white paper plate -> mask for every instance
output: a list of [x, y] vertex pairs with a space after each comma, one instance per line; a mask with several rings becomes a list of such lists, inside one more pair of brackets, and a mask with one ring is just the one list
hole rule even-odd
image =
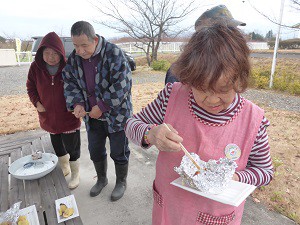
[[[60, 223], [68, 220], [79, 216], [79, 213], [77, 205], [75, 199], [74, 195], [70, 195], [56, 200], [55, 201], [56, 211], [58, 223]], [[73, 215], [67, 218], [65, 218], [59, 215], [60, 204], [62, 203], [64, 204], [69, 208], [73, 208], [74, 210], [74, 211]]]
[[256, 186], [231, 180], [228, 186], [222, 193], [218, 194], [214, 194], [201, 192], [191, 187], [184, 184], [181, 177], [179, 177], [179, 178], [171, 182], [172, 185], [176, 186], [185, 190], [202, 196], [222, 203], [232, 205], [237, 207], [238, 206], [255, 190]]
[[27, 180], [31, 180], [40, 178], [46, 175], [52, 171], [56, 166], [58, 161], [58, 157], [55, 155], [51, 153], [42, 153], [42, 158], [37, 160], [33, 160], [31, 155], [24, 156], [13, 162], [9, 168], [9, 173], [13, 176], [19, 179]]
[[30, 225], [40, 225], [37, 212], [36, 210], [36, 206], [35, 205], [31, 205], [31, 206], [21, 209], [20, 208], [19, 215], [20, 216], [26, 216], [27, 219]]

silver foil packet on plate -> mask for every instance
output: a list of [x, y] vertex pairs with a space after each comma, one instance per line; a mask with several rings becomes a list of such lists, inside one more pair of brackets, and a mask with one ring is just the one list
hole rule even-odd
[[182, 177], [185, 184], [202, 192], [216, 194], [221, 193], [227, 186], [232, 179], [233, 176], [237, 167], [237, 165], [234, 161], [227, 158], [221, 158], [218, 160], [210, 160], [207, 162], [201, 160], [197, 154], [191, 152], [191, 155], [193, 158], [201, 168], [199, 172], [197, 172], [198, 170], [192, 162], [187, 156], [183, 156], [181, 163], [179, 167], [174, 167], [174, 170]]
[[37, 160], [42, 158], [42, 152], [41, 151], [37, 151], [30, 156], [32, 156], [32, 160]]

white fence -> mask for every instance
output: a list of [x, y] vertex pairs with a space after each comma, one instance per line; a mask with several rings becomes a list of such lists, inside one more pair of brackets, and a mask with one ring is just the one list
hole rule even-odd
[[14, 66], [18, 65], [29, 64], [31, 63], [33, 59], [32, 55], [30, 51], [24, 52], [17, 52], [13, 49], [0, 49], [0, 66]]
[[[32, 62], [33, 58], [32, 53], [29, 51], [25, 51], [27, 52], [16, 52], [16, 56], [18, 65], [20, 66], [22, 64], [30, 64]], [[22, 59], [25, 58], [25, 60]]]
[[[181, 46], [185, 44], [185, 42], [161, 42], [159, 47], [158, 52], [164, 53], [163, 52], [167, 53], [174, 52], [180, 52], [181, 50]], [[131, 53], [143, 53], [143, 50], [140, 48], [142, 48], [146, 49], [146, 45], [140, 42], [137, 43], [133, 42], [129, 42], [125, 43], [118, 43], [117, 45], [125, 51]]]
[[13, 66], [17, 65], [15, 51], [14, 49], [0, 49], [0, 66]]
[[[183, 46], [186, 42], [161, 42], [159, 47], [158, 52], [164, 53], [173, 52], [180, 52]], [[142, 45], [144, 44], [140, 42], [137, 43], [133, 42], [129, 42], [125, 43], [122, 43], [116, 44], [125, 51], [129, 52], [130, 53], [143, 53], [141, 47], [145, 47], [143, 48], [146, 49], [146, 45]], [[269, 49], [267, 42], [249, 42], [247, 43], [250, 49]]]
[[[25, 64], [29, 64], [31, 63], [33, 59], [32, 55], [30, 51], [24, 52], [17, 52], [16, 53], [14, 49], [2, 49], [2, 51], [0, 51], [0, 66], [20, 65]], [[163, 53], [172, 53], [179, 52], [181, 51], [183, 46], [186, 42], [161, 42], [160, 45], [158, 52]], [[126, 43], [122, 43], [116, 44], [125, 51], [126, 51], [130, 53], [139, 53], [143, 54], [144, 53], [142, 49], [140, 48], [142, 47], [146, 48], [146, 46], [141, 43], [128, 42]], [[248, 45], [250, 49], [269, 49], [267, 42], [248, 42]]]
[[249, 42], [247, 43], [249, 48], [252, 50], [264, 50], [269, 49], [269, 46], [267, 42]]

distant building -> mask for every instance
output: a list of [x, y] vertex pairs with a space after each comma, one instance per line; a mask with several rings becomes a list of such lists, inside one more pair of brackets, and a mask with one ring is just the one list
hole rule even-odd
[[269, 49], [269, 46], [267, 42], [254, 42], [248, 41], [250, 42], [247, 42], [248, 47], [252, 50], [264, 50]]

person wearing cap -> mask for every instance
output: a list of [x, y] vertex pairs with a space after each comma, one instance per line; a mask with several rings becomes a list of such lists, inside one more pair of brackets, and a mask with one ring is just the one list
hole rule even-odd
[[245, 26], [246, 26], [246, 23], [239, 21], [234, 19], [231, 13], [227, 8], [225, 5], [219, 5], [207, 10], [196, 20], [195, 25], [195, 31], [198, 31], [204, 27], [213, 26], [211, 25], [218, 24], [230, 27]]
[[[231, 13], [225, 5], [219, 5], [207, 10], [196, 20], [195, 25], [195, 30], [196, 32], [202, 29], [202, 28], [211, 26], [215, 24], [218, 24], [230, 27], [245, 26], [246, 26], [246, 23], [239, 21], [234, 19]], [[170, 83], [178, 82], [178, 78], [176, 76], [172, 74], [172, 65], [168, 70], [166, 74], [165, 80], [165, 84]]]
[[[131, 142], [145, 149], [155, 145], [158, 150], [155, 178], [153, 182], [153, 198], [152, 225], [189, 225], [193, 224], [230, 225], [241, 225], [245, 201], [236, 206], [210, 199], [186, 190], [184, 185], [179, 188], [170, 183], [179, 178], [179, 174], [174, 171], [174, 167], [184, 164], [188, 167], [186, 171], [190, 178], [210, 189], [220, 186], [220, 179], [215, 176], [211, 176], [211, 172], [216, 171], [223, 176], [228, 169], [222, 168], [217, 169], [209, 163], [203, 163], [211, 160], [235, 162], [237, 166], [234, 175], [229, 177], [238, 182], [236, 184], [244, 183], [259, 186], [269, 185], [274, 173], [268, 140], [267, 128], [270, 123], [264, 115], [264, 111], [240, 95], [246, 90], [249, 81], [251, 66], [249, 59], [250, 50], [244, 35], [237, 27], [217, 23], [203, 28], [194, 33], [178, 58], [172, 65], [172, 69], [181, 82], [166, 84], [157, 97], [140, 111], [127, 120], [125, 130], [127, 136]], [[195, 167], [185, 155], [184, 146], [194, 156], [194, 160], [203, 159], [200, 169]], [[222, 194], [233, 193], [233, 190], [224, 189]], [[213, 183], [206, 182], [206, 178]], [[201, 175], [197, 176], [199, 170]]]

